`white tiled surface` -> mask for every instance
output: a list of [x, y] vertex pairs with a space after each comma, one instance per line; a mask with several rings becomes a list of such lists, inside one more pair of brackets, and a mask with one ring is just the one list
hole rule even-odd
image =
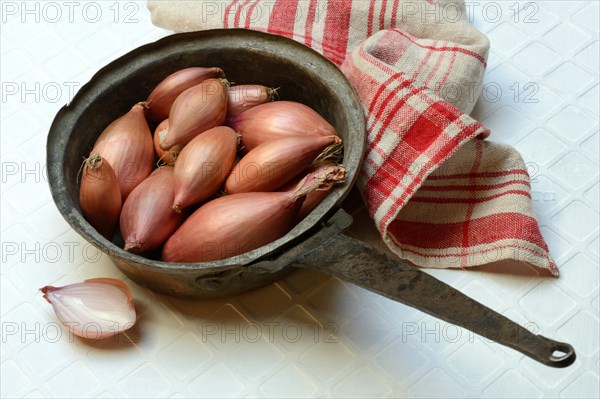
[[92, 277], [123, 277], [106, 256], [100, 256], [64, 223], [51, 201], [44, 170], [46, 134], [55, 113], [70, 98], [71, 90], [86, 82], [100, 67], [132, 49], [168, 34], [152, 26], [143, 2], [33, 2], [2, 1], [1, 44], [2, 265], [1, 270], [1, 397], [540, 397], [599, 397], [599, 185], [598, 180], [599, 42], [597, 1], [471, 2], [471, 11], [476, 27], [489, 35], [493, 47], [484, 84], [501, 88], [502, 95], [481, 100], [473, 113], [493, 129], [492, 139], [516, 145], [529, 164], [533, 180], [534, 207], [551, 250], [561, 270], [560, 279], [542, 278], [528, 270], [507, 275], [488, 269], [468, 272], [433, 271], [434, 275], [512, 319], [575, 346], [579, 359], [570, 368], [557, 370], [542, 366], [526, 357], [402, 305], [316, 272], [300, 271], [262, 290], [226, 300], [191, 302], [157, 295], [126, 280], [133, 291], [141, 320], [131, 338], [94, 343], [71, 340], [37, 290], [45, 284], [61, 285]]

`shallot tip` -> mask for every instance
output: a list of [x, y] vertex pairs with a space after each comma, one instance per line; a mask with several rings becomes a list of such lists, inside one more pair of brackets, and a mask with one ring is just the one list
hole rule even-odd
[[212, 68], [216, 71], [216, 76], [217, 78], [221, 78], [225, 79], [226, 77], [225, 73], [222, 69], [218, 67], [216, 67]]
[[76, 180], [79, 185], [79, 179], [83, 170], [86, 165], [91, 168], [93, 169], [97, 166], [98, 162], [102, 161], [100, 154], [93, 154], [87, 158], [83, 157], [83, 160], [77, 175], [77, 179]]
[[56, 287], [49, 285], [48, 285], [38, 289], [44, 294], [43, 297], [47, 302], [51, 304], [52, 303], [48, 297], [48, 293], [56, 289]]

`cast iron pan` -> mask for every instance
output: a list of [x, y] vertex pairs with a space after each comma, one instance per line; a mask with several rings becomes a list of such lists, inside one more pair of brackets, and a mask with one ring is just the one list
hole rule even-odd
[[[50, 187], [55, 203], [68, 223], [87, 240], [110, 256], [121, 270], [133, 280], [156, 291], [172, 295], [202, 298], [236, 295], [271, 283], [295, 267], [314, 269], [337, 277], [469, 330], [514, 349], [548, 366], [565, 367], [575, 362], [575, 352], [571, 346], [534, 334], [417, 268], [377, 251], [373, 248], [342, 233], [353, 221], [339, 206], [356, 179], [364, 152], [366, 135], [362, 108], [352, 88], [336, 66], [313, 50], [284, 37], [251, 31], [230, 29], [176, 34], [139, 48], [121, 57], [100, 70], [55, 117], [47, 140], [47, 157]], [[131, 254], [96, 232], [82, 216], [79, 205], [77, 176], [83, 157], [87, 156], [99, 134], [111, 122], [128, 111], [132, 105], [145, 99], [155, 85], [172, 72], [190, 66], [219, 66], [225, 71], [229, 80], [238, 84], [256, 83], [279, 88], [281, 99], [298, 101], [313, 107], [336, 128], [344, 142], [344, 164], [348, 169], [347, 182], [334, 190], [311, 214], [284, 237], [266, 246], [239, 256], [215, 262], [190, 264], [168, 263]]]

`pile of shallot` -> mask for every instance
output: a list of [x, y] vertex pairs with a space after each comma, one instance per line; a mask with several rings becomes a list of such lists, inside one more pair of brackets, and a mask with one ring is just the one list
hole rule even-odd
[[264, 246], [283, 236], [318, 205], [328, 194], [334, 184], [343, 182], [346, 170], [340, 164], [342, 143], [334, 127], [310, 107], [293, 101], [276, 101], [277, 90], [259, 85], [230, 85], [220, 68], [191, 67], [175, 72], [158, 84], [145, 101], [133, 105], [131, 110], [111, 123], [99, 136], [81, 168], [80, 204], [83, 215], [98, 232], [111, 241], [122, 236], [124, 249], [130, 252], [171, 262], [204, 262], [227, 258]]

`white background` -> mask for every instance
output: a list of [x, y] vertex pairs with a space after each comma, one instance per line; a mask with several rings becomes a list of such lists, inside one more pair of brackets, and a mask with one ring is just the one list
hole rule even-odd
[[136, 47], [169, 34], [151, 24], [144, 2], [2, 2], [1, 55], [2, 258], [1, 275], [1, 397], [352, 397], [599, 397], [599, 185], [598, 80], [599, 72], [598, 1], [540, 2], [472, 2], [471, 13], [476, 27], [489, 35], [492, 45], [485, 82], [491, 90], [477, 105], [474, 114], [492, 129], [492, 139], [516, 145], [530, 166], [535, 210], [544, 236], [560, 269], [561, 278], [539, 277], [533, 268], [505, 273], [484, 268], [476, 271], [433, 271], [434, 275], [512, 319], [536, 329], [545, 336], [574, 344], [579, 359], [568, 369], [550, 369], [518, 353], [369, 292], [321, 274], [301, 271], [261, 290], [226, 300], [191, 302], [157, 295], [125, 279], [133, 291], [139, 315], [138, 327], [130, 337], [91, 343], [69, 337], [37, 289], [47, 284], [62, 285], [94, 277], [124, 277], [106, 256], [95, 259], [97, 253], [64, 222], [51, 200], [44, 170], [46, 135], [55, 113], [99, 68]]

